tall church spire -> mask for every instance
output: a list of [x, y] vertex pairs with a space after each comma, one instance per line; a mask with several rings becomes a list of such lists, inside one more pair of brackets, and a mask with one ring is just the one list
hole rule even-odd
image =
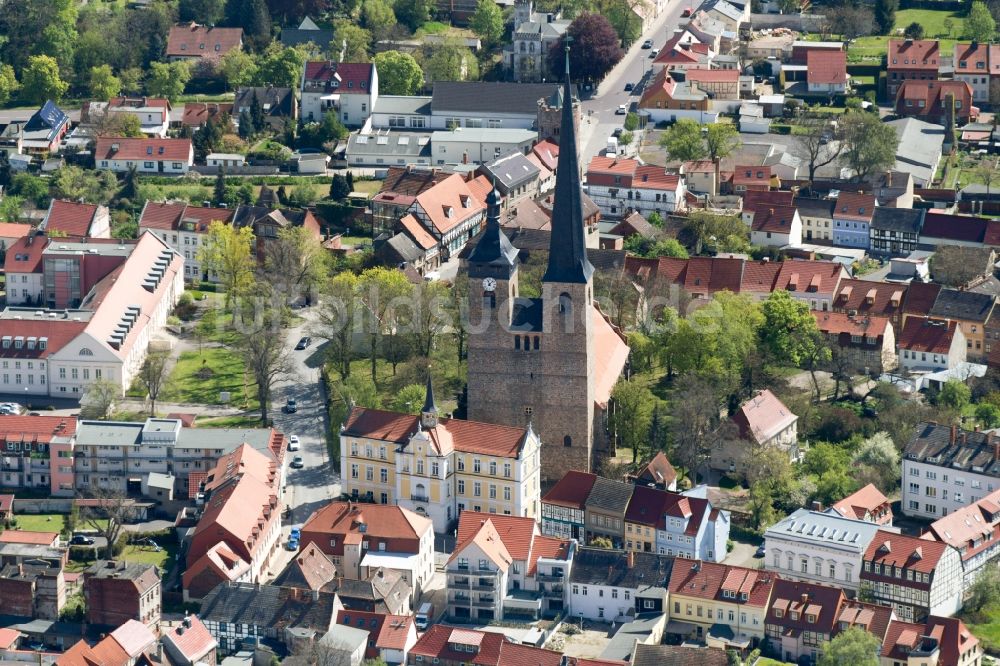
[[587, 257], [583, 216], [582, 195], [570, 79], [569, 56], [569, 44], [566, 48], [566, 74], [564, 86], [560, 138], [560, 144], [552, 218], [548, 265], [542, 282], [585, 283], [590, 281], [594, 269]]
[[469, 264], [494, 265], [509, 268], [514, 266], [517, 256], [517, 251], [501, 229], [500, 220], [501, 199], [495, 183], [486, 198], [487, 208], [487, 218], [485, 231], [468, 258]]

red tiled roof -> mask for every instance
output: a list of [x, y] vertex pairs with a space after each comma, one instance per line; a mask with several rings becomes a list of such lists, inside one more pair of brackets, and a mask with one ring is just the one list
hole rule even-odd
[[233, 103], [218, 103], [214, 102], [204, 103], [190, 103], [185, 103], [182, 120], [182, 125], [192, 127], [199, 127], [205, 124], [211, 119], [219, 120], [223, 115], [231, 115], [234, 107]]
[[10, 649], [17, 639], [23, 635], [19, 631], [8, 628], [0, 628], [0, 650]]
[[777, 262], [763, 261], [745, 261], [740, 287], [740, 293], [769, 293], [774, 289], [774, 285], [781, 268], [781, 264]]
[[938, 41], [934, 40], [889, 39], [888, 44], [887, 66], [889, 70], [896, 69], [919, 69], [932, 71], [936, 73], [939, 67], [940, 53]]
[[4, 267], [7, 273], [37, 273], [42, 271], [42, 254], [51, 241], [47, 236], [39, 233], [26, 235], [13, 242], [6, 251]]
[[533, 154], [537, 156], [544, 166], [551, 171], [554, 171], [558, 163], [559, 146], [550, 139], [546, 139], [536, 144], [532, 149]]
[[713, 293], [718, 291], [727, 290], [737, 293], [740, 287], [743, 263], [743, 259], [728, 258], [694, 257], [689, 259], [686, 272], [684, 276], [684, 288], [691, 293]]
[[[5, 416], [0, 419], [0, 441], [33, 441], [49, 443], [56, 437], [69, 438], [76, 434], [77, 420], [71, 417], [40, 415], [38, 416]], [[5, 508], [0, 500], [0, 509]], [[15, 497], [12, 495], [8, 495], [3, 497]]]
[[[949, 545], [942, 542], [904, 535], [880, 529], [871, 540], [864, 556], [864, 561], [882, 565], [910, 569], [914, 571], [931, 574]], [[878, 579], [873, 567], [871, 571], [861, 571], [862, 578]], [[907, 584], [927, 589], [930, 585], [908, 580]], [[898, 580], [890, 576], [894, 582]]]
[[941, 289], [941, 285], [934, 283], [911, 282], [907, 288], [904, 304], [904, 313], [925, 316], [929, 313], [933, 306]]
[[665, 453], [660, 450], [636, 475], [636, 479], [642, 482], [661, 484], [669, 486], [677, 479], [677, 475], [676, 471], [670, 463]]
[[634, 489], [624, 517], [626, 523], [642, 525], [655, 528], [662, 525], [661, 520], [666, 513], [678, 503], [678, 499], [670, 492], [637, 484]]
[[771, 179], [772, 171], [770, 166], [756, 166], [738, 165], [734, 167], [733, 185], [740, 185], [763, 184], [769, 184]]
[[901, 114], [928, 115], [934, 115], [943, 113], [943, 102], [948, 94], [954, 95], [955, 99], [961, 106], [956, 105], [957, 117], [968, 117], [972, 111], [972, 88], [966, 81], [958, 80], [917, 80], [909, 79], [901, 82], [896, 97], [896, 112]]
[[884, 335], [889, 320], [884, 317], [867, 315], [859, 316], [851, 316], [842, 312], [833, 312], [813, 310], [812, 313], [821, 332], [834, 335], [847, 334], [854, 336], [858, 336], [879, 338]]
[[235, 209], [227, 209], [195, 206], [181, 202], [167, 202], [159, 203], [151, 201], [147, 201], [144, 206], [138, 222], [139, 229], [176, 230], [180, 228], [182, 222], [189, 223], [193, 226], [192, 231], [206, 232], [212, 221], [231, 222], [235, 213]]
[[26, 531], [15, 529], [10, 529], [0, 533], [0, 543], [16, 543], [38, 545], [49, 545], [59, 538], [59, 532]]
[[837, 288], [842, 277], [846, 277], [846, 272], [840, 263], [827, 261], [791, 260], [786, 260], [781, 263], [781, 268], [775, 282], [774, 290], [783, 289], [792, 292], [826, 294], [833, 295]]
[[[312, 536], [317, 535], [317, 544], [324, 553], [339, 554], [343, 552], [343, 540], [350, 535], [362, 535], [362, 524], [368, 539], [383, 539], [388, 542], [387, 551], [419, 553], [419, 539], [432, 529], [432, 521], [400, 506], [375, 504], [358, 504], [336, 501], [330, 503], [314, 512], [302, 527], [302, 540], [305, 545], [314, 540]], [[331, 536], [337, 536], [337, 545], [331, 548], [329, 541]]]
[[[177, 626], [165, 629], [163, 633], [163, 640], [172, 643], [178, 651], [193, 663], [199, 661], [209, 652], [216, 647], [217, 643], [207, 628], [197, 615], [187, 615], [185, 623], [191, 623], [189, 627], [178, 624]], [[179, 630], [183, 627], [183, 633]]]
[[996, 514], [1000, 513], [1000, 489], [987, 495], [978, 501], [960, 508], [932, 523], [921, 539], [951, 545], [960, 551], [963, 560], [968, 560], [984, 550], [995, 546], [998, 518]]
[[[428, 629], [411, 649], [409, 654], [424, 658], [425, 662], [435, 658], [456, 663], [460, 662], [480, 666], [560, 666], [562, 655], [557, 652], [513, 643], [502, 634], [457, 628], [436, 623]], [[453, 649], [455, 644], [473, 646], [477, 649], [471, 653]]]
[[[702, 599], [744, 604], [748, 606], [766, 608], [777, 575], [765, 571], [704, 561], [697, 561], [678, 558], [674, 562], [668, 587], [670, 594], [675, 594]], [[735, 596], [726, 596], [723, 592], [729, 592]]]
[[905, 321], [901, 331], [897, 337], [897, 346], [901, 349], [940, 354], [948, 354], [958, 325], [956, 321], [949, 321], [913, 316], [909, 316]]
[[527, 574], [531, 576], [535, 575], [537, 571], [537, 561], [541, 558], [566, 560], [571, 545], [571, 541], [548, 536], [536, 535], [533, 540]]
[[99, 207], [95, 204], [89, 204], [53, 199], [45, 219], [45, 228], [48, 233], [55, 231], [68, 236], [75, 236], [84, 237], [89, 235], [90, 228]]
[[[755, 212], [761, 208], [765, 208], [781, 206], [793, 206], [794, 195], [791, 191], [777, 190], [748, 190], [742, 193], [742, 210], [745, 212]], [[737, 171], [741, 168], [747, 167], [737, 167]]]
[[837, 198], [833, 214], [834, 218], [855, 221], [870, 222], [876, 205], [875, 195], [856, 192], [841, 191]]
[[467, 183], [457, 174], [453, 174], [446, 179], [425, 190], [417, 196], [415, 201], [426, 214], [437, 233], [443, 235], [469, 218], [482, 214], [486, 205], [474, 196]]
[[739, 428], [741, 436], [745, 439], [755, 439], [761, 443], [766, 442], [796, 421], [797, 417], [768, 389], [763, 389], [757, 395], [743, 403], [732, 418]]
[[0, 494], [0, 511], [7, 512], [11, 512], [13, 508], [13, 504], [15, 497], [13, 494]]
[[901, 312], [906, 295], [908, 285], [895, 284], [852, 279], [846, 279], [841, 281], [833, 306], [840, 310], [854, 310], [866, 314], [876, 314], [891, 317]]
[[666, 173], [662, 167], [647, 165], [642, 165], [636, 167], [632, 180], [632, 187], [638, 189], [649, 189], [673, 191], [677, 190], [680, 180], [679, 175]]
[[203, 26], [192, 22], [171, 27], [167, 42], [166, 53], [167, 57], [204, 57], [219, 58], [235, 48], [239, 48], [242, 42], [243, 28], [228, 28]]
[[532, 540], [537, 533], [537, 523], [533, 518], [482, 513], [471, 511], [463, 511], [459, 517], [459, 523], [456, 536], [456, 543], [461, 544], [474, 536], [487, 520], [492, 522], [505, 547], [514, 560], [528, 561], [532, 544]]
[[845, 84], [847, 80], [846, 61], [846, 52], [842, 50], [812, 49], [806, 53], [807, 75], [808, 83], [821, 84]]
[[886, 496], [873, 484], [869, 484], [843, 499], [835, 503], [830, 507], [843, 516], [860, 520], [864, 520], [866, 514], [872, 514], [877, 513], [878, 509], [888, 502]]
[[156, 642], [156, 637], [146, 625], [134, 619], [129, 619], [110, 634], [131, 658], [136, 657]]
[[629, 348], [620, 330], [613, 326], [607, 317], [596, 306], [591, 308], [593, 339], [594, 380], [593, 387], [593, 398], [596, 405], [603, 407], [607, 404], [614, 386], [621, 376], [630, 352]]
[[37, 344], [33, 350], [26, 345], [19, 349], [14, 346], [7, 348], [0, 348], [0, 358], [11, 359], [43, 359], [60, 350], [84, 331], [89, 324], [84, 321], [80, 321], [56, 319], [26, 319], [20, 320], [4, 319], [0, 328], [0, 336], [22, 337], [26, 339], [30, 337], [47, 338], [46, 348], [41, 350]]
[[734, 83], [738, 82], [740, 73], [739, 70], [734, 69], [730, 70], [716, 69], [691, 69], [686, 71], [686, 80], [694, 82], [725, 82]]
[[[186, 162], [192, 157], [192, 139], [99, 137], [96, 142], [95, 155], [95, 160], [131, 160], [136, 161], [153, 160]], [[117, 149], [113, 150], [116, 145]]]
[[408, 236], [424, 250], [428, 250], [437, 246], [437, 242], [424, 228], [413, 214], [406, 214], [400, 219], [400, 223], [406, 231]]
[[778, 206], [769, 208], [760, 208], [755, 212], [751, 228], [753, 231], [786, 234], [790, 234], [792, 231], [793, 222], [797, 214], [797, 209], [790, 206]]
[[971, 43], [956, 43], [953, 48], [954, 74], [988, 74], [990, 44], [973, 42]]
[[28, 234], [32, 229], [32, 225], [28, 224], [13, 223], [7, 222], [0, 222], [0, 237], [7, 238], [21, 238]]
[[369, 659], [374, 659], [380, 656], [380, 650], [404, 650], [410, 635], [416, 636], [414, 625], [414, 617], [410, 615], [398, 615], [345, 609], [338, 612], [334, 623], [346, 626], [352, 626], [369, 632], [369, 642], [364, 656]]
[[[809, 631], [829, 634], [833, 632], [844, 597], [843, 589], [776, 578], [774, 583], [765, 624], [776, 625], [788, 629], [799, 631]], [[815, 622], [808, 622], [807, 614], [815, 614]], [[781, 610], [783, 614], [780, 618], [776, 616], [775, 609]], [[792, 619], [792, 612], [798, 613], [797, 619]]]
[[305, 63], [305, 80], [330, 83], [337, 82], [336, 94], [370, 94], [369, 84], [373, 76], [374, 66], [369, 63], [332, 63], [328, 61], [313, 61]]
[[596, 474], [574, 470], [570, 470], [548, 491], [541, 501], [549, 504], [582, 510], [597, 478]]
[[127, 666], [130, 660], [130, 656], [119, 642], [110, 636], [106, 636], [90, 650], [93, 657], [93, 664], [98, 664], [101, 666]]

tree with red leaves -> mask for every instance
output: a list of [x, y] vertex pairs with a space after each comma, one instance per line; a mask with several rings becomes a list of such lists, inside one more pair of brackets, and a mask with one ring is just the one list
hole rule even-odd
[[570, 39], [570, 66], [572, 79], [599, 80], [624, 56], [618, 36], [611, 24], [602, 14], [584, 13], [574, 19], [563, 36], [551, 47], [548, 60], [551, 73], [558, 80], [562, 80], [565, 75], [564, 41], [568, 35]]

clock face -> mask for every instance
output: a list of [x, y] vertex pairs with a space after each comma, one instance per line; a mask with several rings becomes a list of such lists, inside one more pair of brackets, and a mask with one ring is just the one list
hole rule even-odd
[[496, 281], [493, 277], [488, 277], [483, 280], [483, 286], [485, 290], [490, 291], [494, 291], [496, 287]]

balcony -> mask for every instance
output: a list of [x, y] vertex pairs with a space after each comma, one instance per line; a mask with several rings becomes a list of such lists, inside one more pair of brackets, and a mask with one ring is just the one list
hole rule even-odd
[[496, 599], [488, 598], [482, 598], [478, 599], [473, 599], [471, 606], [478, 608], [494, 608], [497, 604]]
[[544, 574], [540, 572], [536, 574], [536, 580], [539, 582], [562, 583], [565, 579], [565, 575], [561, 573], [559, 574]]
[[549, 587], [539, 589], [539, 593], [542, 597], [553, 598], [563, 598], [564, 596], [565, 589], [563, 585], [550, 585]]
[[410, 498], [412, 502], [413, 501], [418, 502], [429, 503], [430, 501], [428, 495], [416, 494], [411, 494]]

